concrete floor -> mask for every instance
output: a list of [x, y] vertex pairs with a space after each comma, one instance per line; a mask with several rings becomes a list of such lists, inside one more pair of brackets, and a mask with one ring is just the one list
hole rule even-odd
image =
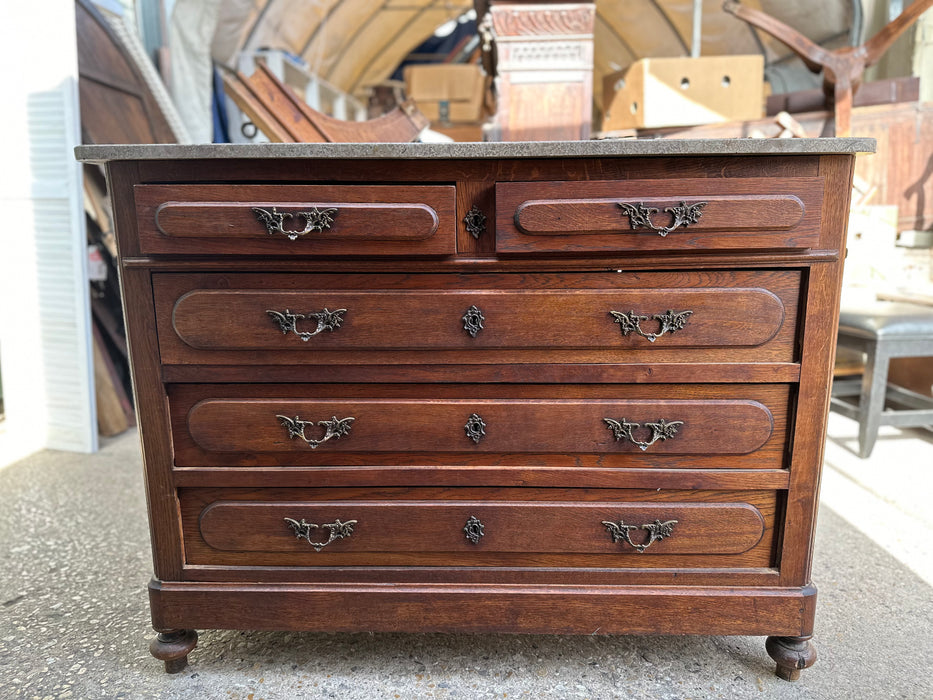
[[148, 653], [149, 629], [146, 587], [151, 568], [137, 435], [132, 432], [106, 442], [100, 454], [88, 456], [46, 451], [0, 469], [0, 698], [221, 698], [232, 700], [283, 698], [652, 698], [888, 698], [933, 699], [930, 665], [933, 654], [933, 508], [933, 432], [886, 429], [869, 461], [853, 455], [855, 422], [832, 415], [813, 575], [820, 592], [815, 640], [820, 660], [795, 684], [776, 679], [761, 637], [578, 637], [489, 635], [327, 634], [203, 631], [187, 671], [170, 677]]

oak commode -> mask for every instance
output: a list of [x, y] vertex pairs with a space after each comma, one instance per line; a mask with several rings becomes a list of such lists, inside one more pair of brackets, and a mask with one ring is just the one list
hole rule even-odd
[[780, 676], [791, 680], [816, 659], [811, 643], [816, 595], [810, 580], [811, 555], [854, 153], [875, 148], [869, 139], [783, 141], [616, 141], [530, 144], [158, 146], [81, 146], [79, 159], [106, 163], [114, 202], [126, 316], [146, 474], [155, 571], [150, 588], [155, 654], [171, 672], [182, 669], [200, 628], [292, 630], [764, 635]]

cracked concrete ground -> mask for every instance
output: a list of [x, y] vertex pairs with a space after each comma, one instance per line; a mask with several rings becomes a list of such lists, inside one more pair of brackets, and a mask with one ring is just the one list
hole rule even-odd
[[44, 451], [0, 470], [0, 698], [221, 698], [241, 700], [280, 698], [555, 698], [771, 698], [933, 698], [930, 664], [933, 653], [933, 517], [928, 503], [933, 493], [933, 439], [928, 432], [886, 429], [869, 461], [852, 455], [856, 423], [832, 415], [813, 575], [819, 594], [815, 640], [820, 660], [794, 684], [776, 679], [761, 637], [592, 637], [408, 634], [309, 634], [202, 630], [186, 671], [170, 677], [148, 653], [150, 632], [146, 588], [151, 568], [138, 440], [134, 431], [106, 442], [100, 454], [86, 455]]

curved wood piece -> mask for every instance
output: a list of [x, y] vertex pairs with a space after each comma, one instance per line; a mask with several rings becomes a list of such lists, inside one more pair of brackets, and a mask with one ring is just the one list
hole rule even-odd
[[723, 5], [724, 11], [761, 30], [783, 42], [800, 57], [808, 68], [815, 73], [820, 72], [827, 63], [832, 60], [832, 53], [815, 43], [795, 29], [760, 10], [756, 10], [746, 6], [735, 0], [726, 0]]
[[258, 61], [256, 71], [246, 81], [254, 94], [266, 108], [295, 133], [296, 141], [317, 142], [412, 142], [430, 122], [410, 100], [383, 116], [362, 122], [347, 121], [335, 118], [315, 110], [304, 102], [263, 63]]
[[176, 143], [176, 136], [133, 57], [100, 11], [88, 0], [75, 0], [82, 141], [87, 144]]
[[901, 14], [876, 33], [873, 37], [863, 44], [865, 67], [869, 67], [877, 62], [903, 32], [907, 29], [928, 9], [933, 6], [933, 0], [914, 0]]
[[152, 656], [164, 662], [166, 673], [172, 674], [181, 672], [187, 665], [187, 655], [195, 648], [198, 638], [197, 631], [190, 629], [173, 629], [160, 631], [150, 645], [150, 652]]
[[735, 0], [725, 0], [723, 10], [769, 34], [786, 45], [799, 56], [813, 73], [823, 72], [825, 93], [832, 102], [835, 118], [834, 130], [836, 136], [845, 137], [851, 135], [851, 113], [854, 94], [857, 90], [865, 70], [878, 61], [898, 37], [927, 9], [933, 5], [933, 0], [918, 0], [882, 29], [864, 45], [831, 51], [822, 48], [793, 28], [765, 13], [745, 6]]
[[784, 680], [791, 681], [798, 680], [802, 669], [808, 668], [816, 662], [817, 656], [816, 650], [811, 640], [812, 636], [794, 637], [787, 637], [771, 636], [766, 639], [766, 649], [769, 655], [776, 663], [776, 675]]

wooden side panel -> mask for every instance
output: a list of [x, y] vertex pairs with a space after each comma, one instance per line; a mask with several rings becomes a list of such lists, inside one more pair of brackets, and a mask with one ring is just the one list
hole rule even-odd
[[101, 144], [174, 143], [176, 139], [171, 128], [133, 59], [106, 20], [89, 0], [79, 0], [75, 3], [79, 77], [80, 110], [82, 117], [82, 142], [88, 144]]
[[[802, 355], [800, 385], [791, 459], [791, 479], [781, 549], [782, 584], [801, 585], [809, 582], [812, 560], [812, 551], [828, 411], [837, 333], [842, 277], [842, 263], [814, 265], [811, 269], [805, 299], [807, 310], [806, 320], [802, 330]], [[855, 158], [851, 156], [825, 156], [821, 164], [830, 197], [823, 212], [824, 236], [837, 246], [843, 247], [849, 208], [850, 186]]]

